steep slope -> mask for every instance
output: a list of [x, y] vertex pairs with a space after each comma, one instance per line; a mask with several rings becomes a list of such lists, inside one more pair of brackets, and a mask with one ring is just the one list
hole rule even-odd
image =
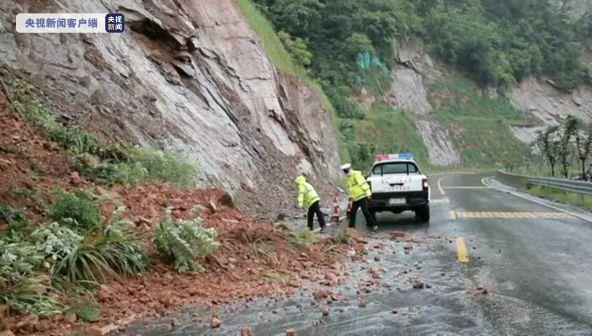
[[[173, 150], [187, 156], [199, 165], [201, 184], [227, 189], [237, 197], [239, 206], [252, 212], [263, 207], [282, 212], [291, 205], [292, 177], [299, 171], [309, 172], [325, 190], [335, 177], [339, 160], [336, 136], [326, 109], [319, 94], [296, 78], [281, 74], [269, 60], [256, 35], [241, 14], [233, 0], [211, 0], [119, 1], [115, 4], [99, 1], [67, 1], [22, 2], [0, 2], [0, 63], [3, 83], [10, 99], [10, 75], [21, 77], [41, 90], [62, 119], [72, 124], [80, 123], [110, 140], [128, 141]], [[127, 31], [122, 35], [104, 34], [15, 34], [14, 29], [14, 12], [121, 12], [126, 15]]]
[[482, 88], [449, 67], [432, 59], [419, 43], [412, 41], [399, 41], [398, 62], [392, 72], [393, 85], [386, 99], [393, 108], [406, 110], [411, 113], [417, 133], [424, 143], [428, 156], [430, 165], [443, 168], [460, 166], [465, 167], [490, 167], [495, 165], [520, 163], [527, 150], [527, 145], [533, 141], [538, 130], [549, 124], [557, 124], [571, 114], [587, 122], [592, 121], [592, 88], [582, 86], [570, 92], [561, 91], [555, 88], [552, 81], [544, 78], [527, 78], [505, 94]]

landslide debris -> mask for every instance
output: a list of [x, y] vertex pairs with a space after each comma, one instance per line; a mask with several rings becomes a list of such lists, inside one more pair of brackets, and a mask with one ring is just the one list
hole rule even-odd
[[[298, 287], [309, 282], [311, 275], [331, 270], [349, 250], [357, 248], [356, 243], [340, 244], [333, 238], [316, 239], [309, 244], [299, 245], [292, 241], [290, 231], [267, 222], [253, 219], [235, 209], [227, 193], [220, 190], [202, 190], [181, 188], [164, 183], [149, 182], [129, 185], [98, 186], [76, 170], [71, 154], [64, 152], [57, 143], [51, 141], [24, 122], [21, 116], [8, 108], [5, 98], [0, 93], [0, 122], [5, 126], [0, 129], [0, 204], [21, 211], [27, 217], [32, 229], [45, 226], [51, 221], [46, 210], [56, 189], [60, 188], [67, 192], [83, 191], [91, 195], [100, 207], [102, 221], [116, 210], [125, 207], [121, 220], [132, 222], [125, 229], [126, 237], [133, 237], [137, 246], [144, 246], [148, 260], [147, 270], [137, 276], [106, 274], [98, 279], [98, 285], [85, 288], [91, 294], [78, 304], [80, 311], [69, 311], [73, 305], [69, 297], [70, 284], [62, 283], [66, 288], [56, 289], [56, 311], [45, 315], [25, 314], [0, 302], [6, 335], [15, 334], [63, 335], [75, 331], [85, 331], [89, 334], [105, 334], [122, 327], [141, 316], [160, 316], [188, 304], [202, 303], [213, 307], [233, 300], [267, 296], [278, 296], [294, 293]], [[202, 225], [217, 232], [219, 247], [209, 255], [197, 257], [204, 268], [203, 272], [177, 273], [173, 266], [162, 261], [153, 242], [155, 229], [165, 216], [165, 209], [170, 209], [170, 215], [177, 219], [191, 219], [195, 205], [201, 205], [198, 215], [203, 219]], [[54, 287], [58, 278], [47, 270], [38, 271], [46, 286]], [[7, 235], [8, 224], [0, 220], [0, 232]], [[267, 280], [262, 276], [273, 272], [283, 276]], [[211, 324], [215, 328], [222, 322], [212, 319]], [[0, 293], [10, 289], [0, 288]], [[100, 237], [105, 233], [97, 232]]]

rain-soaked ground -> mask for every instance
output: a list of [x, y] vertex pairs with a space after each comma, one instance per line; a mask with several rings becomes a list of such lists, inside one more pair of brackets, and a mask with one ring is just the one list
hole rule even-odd
[[[192, 307], [155, 321], [138, 321], [132, 324], [123, 335], [137, 336], [178, 335], [239, 335], [242, 327], [249, 327], [252, 335], [285, 335], [288, 329], [295, 329], [298, 335], [577, 335], [590, 335], [589, 327], [570, 322], [549, 311], [531, 306], [525, 302], [488, 292], [473, 283], [470, 266], [456, 263], [456, 255], [451, 252], [454, 237], [430, 236], [417, 233], [396, 239], [391, 238], [387, 232], [382, 232], [368, 239], [367, 252], [361, 261], [351, 262], [335, 272], [340, 284], [324, 285], [316, 284], [294, 296], [286, 298], [236, 302], [230, 305], [213, 308]], [[219, 328], [213, 329], [210, 325], [212, 314], [216, 314], [223, 321]], [[330, 273], [327, 278], [335, 280]]]

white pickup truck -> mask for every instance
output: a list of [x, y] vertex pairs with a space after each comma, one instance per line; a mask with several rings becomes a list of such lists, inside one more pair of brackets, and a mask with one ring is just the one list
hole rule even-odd
[[373, 165], [367, 178], [372, 191], [372, 196], [369, 201], [369, 209], [374, 217], [377, 212], [390, 211], [395, 213], [399, 213], [409, 210], [414, 211], [419, 222], [429, 222], [430, 218], [430, 191], [427, 176], [422, 173], [414, 160], [412, 154], [379, 154], [376, 161]]

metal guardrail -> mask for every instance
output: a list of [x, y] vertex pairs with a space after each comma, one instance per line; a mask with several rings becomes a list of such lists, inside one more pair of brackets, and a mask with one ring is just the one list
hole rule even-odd
[[558, 178], [552, 178], [536, 177], [511, 173], [500, 170], [498, 169], [496, 178], [502, 182], [516, 188], [526, 188], [528, 184], [541, 186], [584, 195], [592, 195], [592, 183], [585, 181], [576, 181]]

